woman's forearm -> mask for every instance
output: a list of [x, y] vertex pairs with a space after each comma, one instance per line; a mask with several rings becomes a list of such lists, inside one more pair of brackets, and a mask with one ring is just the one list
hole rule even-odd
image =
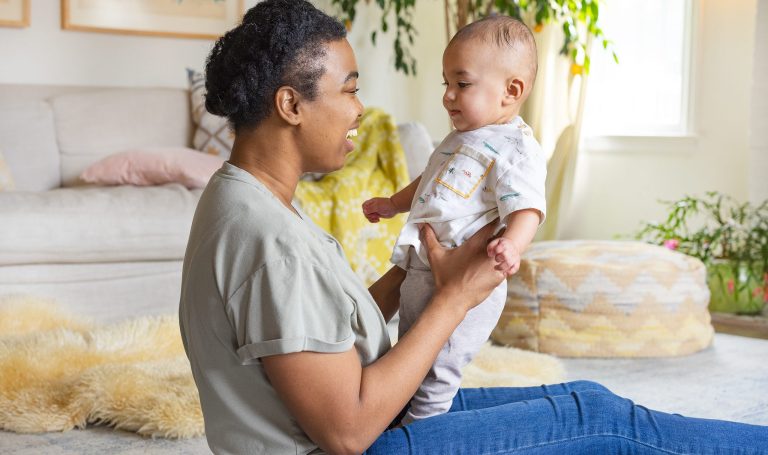
[[372, 296], [377, 304], [386, 321], [389, 322], [399, 308], [400, 294], [400, 287], [405, 277], [406, 273], [403, 269], [397, 266], [393, 266], [389, 271], [369, 287], [369, 292]]

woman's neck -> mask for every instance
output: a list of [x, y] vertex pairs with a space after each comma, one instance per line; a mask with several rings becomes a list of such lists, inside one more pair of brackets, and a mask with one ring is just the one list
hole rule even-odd
[[268, 137], [262, 133], [267, 128], [243, 132], [237, 132], [229, 162], [234, 165], [250, 173], [262, 183], [291, 211], [296, 212], [291, 203], [301, 174], [294, 148], [287, 146], [285, 141], [280, 140], [281, 135], [272, 128]]

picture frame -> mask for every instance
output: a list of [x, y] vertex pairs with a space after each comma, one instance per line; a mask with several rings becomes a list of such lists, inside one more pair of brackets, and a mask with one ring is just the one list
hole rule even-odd
[[0, 0], [0, 26], [9, 27], [16, 27], [21, 28], [30, 26], [30, 0]]
[[167, 37], [207, 39], [216, 39], [239, 23], [244, 13], [243, 0], [61, 0], [61, 11], [62, 29], [68, 30]]

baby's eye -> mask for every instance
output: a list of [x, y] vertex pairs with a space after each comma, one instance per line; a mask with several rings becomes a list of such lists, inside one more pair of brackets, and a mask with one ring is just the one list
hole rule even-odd
[[443, 81], [442, 84], [443, 86], [447, 87], [448, 85], [449, 84], [445, 81]]
[[360, 90], [360, 88], [358, 87], [355, 88], [349, 91], [349, 93], [354, 94], [356, 95]]
[[465, 88], [471, 85], [470, 83], [466, 82], [458, 82], [457, 84], [459, 88]]

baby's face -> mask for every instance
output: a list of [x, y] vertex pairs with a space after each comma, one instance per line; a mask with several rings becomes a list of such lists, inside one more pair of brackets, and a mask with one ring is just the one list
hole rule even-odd
[[443, 57], [443, 73], [445, 89], [443, 104], [448, 112], [455, 128], [460, 131], [468, 131], [492, 124], [508, 123], [516, 114], [504, 100], [507, 92], [507, 83], [510, 77], [510, 57], [495, 46], [478, 39], [468, 39], [452, 43], [445, 51]]

